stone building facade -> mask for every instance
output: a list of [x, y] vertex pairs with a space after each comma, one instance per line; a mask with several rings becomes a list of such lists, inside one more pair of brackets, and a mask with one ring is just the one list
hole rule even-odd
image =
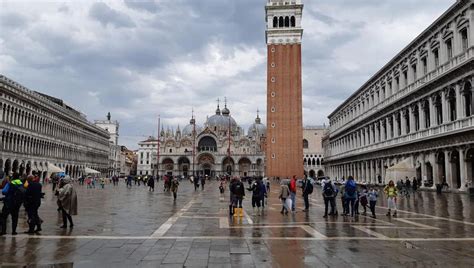
[[270, 177], [290, 177], [294, 175], [301, 178], [305, 173], [300, 161], [303, 152], [302, 89], [301, 43], [303, 32], [301, 25], [303, 6], [301, 0], [284, 1], [280, 0], [268, 0], [266, 6], [266, 14], [267, 70], [267, 124], [269, 125], [266, 146], [266, 174]]
[[109, 177], [122, 175], [122, 165], [124, 162], [124, 156], [122, 156], [122, 147], [119, 143], [119, 122], [116, 120], [111, 120], [111, 115], [109, 111], [106, 120], [95, 120], [94, 123], [97, 126], [107, 131], [110, 135], [109, 142], [109, 165], [107, 174]]
[[87, 121], [84, 115], [65, 104], [62, 100], [31, 90], [0, 74], [0, 169], [2, 173], [17, 172], [21, 174], [30, 174], [34, 171], [40, 173], [42, 178], [49, 177], [48, 166], [54, 165], [65, 171], [69, 176], [78, 177], [82, 175], [86, 167], [100, 171], [107, 174], [109, 146], [108, 144], [109, 136], [108, 132], [99, 128]]
[[328, 136], [324, 139], [325, 147], [325, 167], [330, 176], [340, 178], [352, 175], [358, 180], [373, 183], [386, 183], [390, 178], [386, 177], [386, 169], [401, 161], [408, 160], [416, 171], [416, 177], [432, 187], [438, 183], [447, 182], [451, 189], [457, 191], [466, 191], [472, 184], [474, 165], [474, 102], [473, 95], [474, 71], [474, 0], [459, 0], [397, 55], [333, 112], [329, 115], [330, 127]]
[[325, 176], [323, 163], [324, 159], [324, 153], [322, 143], [322, 139], [327, 133], [327, 126], [306, 126], [303, 130], [303, 160], [305, 176], [306, 175], [313, 178], [321, 177]]
[[[264, 141], [266, 129], [258, 115], [254, 123], [248, 128], [247, 135], [232, 117], [227, 106], [221, 111], [218, 105], [215, 115], [208, 117], [203, 127], [197, 124], [194, 118], [182, 130], [178, 127], [176, 131], [162, 129], [158, 140], [152, 137], [139, 143], [137, 170], [137, 175], [156, 175], [157, 165], [159, 169], [159, 176], [167, 174], [182, 176], [189, 176], [193, 174], [200, 175], [208, 175], [212, 177], [229, 174], [233, 176], [264, 176]], [[157, 152], [159, 147], [159, 158]]]

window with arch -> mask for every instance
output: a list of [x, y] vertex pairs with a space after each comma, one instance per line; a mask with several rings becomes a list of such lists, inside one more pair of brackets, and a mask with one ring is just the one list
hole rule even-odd
[[288, 28], [290, 27], [290, 20], [288, 16], [286, 17], [285, 18], [285, 27]]
[[447, 97], [449, 105], [449, 120], [451, 121], [455, 121], [457, 117], [456, 112], [456, 95], [454, 89], [450, 89]]
[[468, 82], [465, 83], [463, 92], [465, 107], [465, 113], [466, 117], [473, 115], [472, 106], [472, 87], [470, 83]]
[[304, 149], [308, 149], [309, 145], [308, 140], [304, 139], [303, 140], [303, 147]]
[[273, 28], [277, 28], [278, 26], [278, 17], [273, 17]]
[[290, 24], [291, 22], [291, 27], [296, 27], [296, 21], [295, 16], [292, 16], [291, 19]]
[[461, 48], [463, 52], [466, 51], [469, 45], [468, 37], [468, 33], [467, 28], [465, 28], [460, 31], [461, 39]]
[[434, 104], [436, 112], [436, 121], [437, 125], [441, 125], [443, 122], [443, 115], [442, 104], [441, 97], [438, 95], [437, 95], [434, 100]]
[[284, 18], [283, 17], [279, 17], [279, 25], [277, 25], [281, 28], [284, 27]]

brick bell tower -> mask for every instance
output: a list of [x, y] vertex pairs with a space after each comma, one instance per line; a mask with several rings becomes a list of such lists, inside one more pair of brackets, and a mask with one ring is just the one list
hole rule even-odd
[[303, 7], [302, 0], [267, 0], [266, 9], [266, 29], [267, 57], [267, 125], [266, 160], [266, 176], [271, 177], [290, 178], [294, 175], [300, 178], [304, 177], [303, 156], [302, 101], [302, 79], [301, 46], [303, 31], [301, 24]]

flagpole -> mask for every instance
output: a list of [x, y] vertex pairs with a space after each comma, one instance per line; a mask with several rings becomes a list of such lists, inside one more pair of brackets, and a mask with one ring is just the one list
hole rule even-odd
[[157, 147], [157, 179], [159, 179], [160, 162], [160, 115], [158, 115], [158, 124]]

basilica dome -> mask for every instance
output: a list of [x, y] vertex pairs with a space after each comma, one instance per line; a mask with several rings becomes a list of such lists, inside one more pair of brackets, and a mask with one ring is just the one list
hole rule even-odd
[[[194, 117], [193, 119], [191, 119], [189, 124], [183, 128], [182, 135], [185, 136], [192, 136], [193, 134], [193, 132], [195, 121]], [[200, 126], [196, 124], [195, 126], [196, 134], [197, 135], [204, 130], [203, 129], [201, 126]]]
[[266, 136], [266, 126], [260, 122], [262, 121], [257, 113], [257, 116], [254, 123], [249, 127], [248, 132], [248, 137], [253, 138], [259, 137]]
[[209, 117], [206, 122], [206, 126], [213, 131], [218, 131], [227, 130], [229, 127], [229, 122], [233, 132], [237, 131], [238, 130], [238, 126], [235, 120], [230, 115], [230, 110], [226, 107], [222, 110], [222, 114], [219, 107], [220, 106], [218, 106], [215, 114]]

